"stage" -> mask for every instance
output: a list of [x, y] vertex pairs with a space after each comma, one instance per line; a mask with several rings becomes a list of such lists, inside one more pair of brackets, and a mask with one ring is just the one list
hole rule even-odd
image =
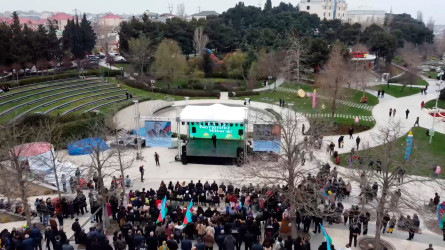
[[187, 144], [186, 149], [187, 149], [186, 153], [187, 157], [191, 156], [194, 157], [198, 156], [199, 157], [212, 157], [233, 158], [237, 158], [237, 149], [239, 148], [243, 149], [243, 145], [244, 141], [242, 140], [216, 140], [216, 148], [213, 148], [213, 143], [211, 139], [190, 139]]

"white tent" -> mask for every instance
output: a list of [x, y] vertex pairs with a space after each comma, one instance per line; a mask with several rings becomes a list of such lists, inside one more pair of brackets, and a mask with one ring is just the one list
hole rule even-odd
[[202, 122], [211, 121], [225, 123], [244, 123], [246, 116], [246, 112], [247, 108], [243, 107], [232, 107], [220, 104], [214, 104], [207, 106], [201, 106], [189, 105], [184, 108], [180, 116], [180, 120], [186, 122]]

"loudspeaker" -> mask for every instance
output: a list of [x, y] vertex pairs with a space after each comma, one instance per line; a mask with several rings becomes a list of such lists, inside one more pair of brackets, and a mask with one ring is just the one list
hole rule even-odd
[[196, 133], [196, 127], [192, 127], [192, 133]]
[[243, 135], [243, 130], [241, 129], [238, 130], [238, 135], [241, 136]]

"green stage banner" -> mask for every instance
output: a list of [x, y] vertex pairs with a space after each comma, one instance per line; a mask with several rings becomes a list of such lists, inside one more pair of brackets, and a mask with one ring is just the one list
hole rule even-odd
[[191, 122], [189, 126], [190, 134], [190, 138], [198, 138], [211, 139], [214, 134], [217, 139], [232, 140], [240, 140], [244, 139], [244, 124], [229, 123], [201, 122]]

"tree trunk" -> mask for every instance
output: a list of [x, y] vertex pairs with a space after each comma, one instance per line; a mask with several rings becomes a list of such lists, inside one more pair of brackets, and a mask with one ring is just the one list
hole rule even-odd
[[382, 221], [384, 214], [384, 207], [388, 190], [388, 188], [385, 188], [385, 185], [383, 185], [382, 190], [382, 195], [380, 199], [376, 210], [377, 214], [376, 223], [376, 229], [374, 245], [376, 250], [380, 250], [381, 233], [382, 233], [381, 229], [382, 225]]
[[[24, 170], [18, 170], [18, 177], [20, 177], [19, 187], [20, 189], [20, 197], [24, 207], [25, 217], [26, 217], [27, 225], [30, 226], [31, 224], [31, 218], [30, 207], [28, 201], [28, 197], [26, 188], [25, 183], [27, 180], [26, 171], [24, 174]], [[18, 165], [16, 166], [21, 166], [19, 165]], [[25, 176], [22, 175], [25, 174]]]
[[[122, 162], [122, 158], [121, 154], [120, 149], [117, 150], [118, 156], [120, 167], [120, 169], [121, 175], [123, 179], [125, 178], [124, 171], [124, 167]], [[122, 192], [125, 194], [126, 194], [126, 188], [125, 183], [122, 183]], [[125, 204], [125, 200], [121, 201]], [[126, 195], [124, 195], [124, 199], [125, 199]]]
[[9, 186], [8, 177], [9, 176], [6, 171], [7, 171], [5, 167], [3, 165], [1, 168], [1, 173], [3, 180], [3, 191], [6, 196], [8, 204], [11, 204], [11, 194]]

